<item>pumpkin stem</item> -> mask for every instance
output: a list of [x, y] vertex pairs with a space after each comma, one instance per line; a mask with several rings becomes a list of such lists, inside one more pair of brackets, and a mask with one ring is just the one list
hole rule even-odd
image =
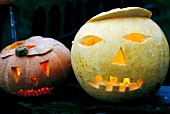
[[18, 46], [15, 50], [15, 54], [20, 57], [23, 56], [27, 55], [28, 51], [27, 47], [22, 45], [23, 46]]

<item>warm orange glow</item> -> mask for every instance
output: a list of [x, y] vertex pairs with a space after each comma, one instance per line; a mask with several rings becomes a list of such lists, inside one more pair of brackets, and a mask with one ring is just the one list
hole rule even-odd
[[32, 89], [28, 90], [23, 90], [21, 89], [14, 93], [15, 94], [19, 95], [20, 96], [26, 96], [24, 97], [33, 96], [39, 96], [45, 94], [50, 94], [52, 89], [52, 88], [45, 87], [45, 89], [43, 86], [43, 88], [36, 90]]
[[99, 85], [102, 81], [102, 77], [97, 75], [94, 75], [94, 81], [88, 81], [91, 85], [92, 83], [94, 87], [99, 89]]
[[25, 47], [28, 49], [30, 49], [35, 47], [35, 45], [29, 45]]
[[114, 63], [124, 65], [126, 64], [126, 62], [124, 54], [122, 49], [121, 47], [119, 51], [113, 59], [112, 59], [111, 63]]
[[124, 78], [123, 83], [131, 84], [130, 83], [130, 79], [128, 78]]
[[100, 89], [99, 87], [101, 86], [99, 85], [104, 85], [105, 87], [105, 91], [112, 92], [110, 91], [115, 91], [124, 92], [128, 89], [130, 91], [138, 89], [142, 86], [143, 81], [139, 79], [137, 79], [137, 83], [131, 83], [131, 79], [129, 78], [125, 78], [123, 79], [123, 83], [118, 83], [118, 78], [113, 76], [110, 76], [110, 80], [109, 82], [103, 81], [102, 80], [102, 76], [95, 75], [94, 77], [94, 81], [88, 80], [88, 83], [93, 87], [97, 89]]
[[91, 46], [101, 41], [102, 41], [102, 39], [96, 36], [90, 35], [88, 36], [86, 36], [81, 39], [81, 44], [88, 46]]
[[33, 84], [36, 84], [37, 86], [38, 82], [38, 81], [36, 77], [34, 77], [30, 79], [35, 83]]
[[16, 42], [10, 45], [5, 47], [4, 50], [8, 50], [17, 48], [17, 47], [22, 45], [23, 43], [23, 41], [19, 41], [17, 42]]
[[149, 36], [143, 35], [145, 34], [137, 33], [133, 33], [129, 34], [123, 37], [127, 40], [131, 40], [132, 42], [136, 42], [140, 43], [143, 42], [148, 39]]
[[21, 71], [20, 67], [12, 67], [12, 73], [16, 82], [18, 83], [18, 81], [20, 74], [20, 69]]
[[47, 61], [49, 60], [45, 61], [41, 63], [40, 64], [43, 70], [47, 77], [48, 76], [49, 76], [50, 69], [49, 66], [49, 61]]

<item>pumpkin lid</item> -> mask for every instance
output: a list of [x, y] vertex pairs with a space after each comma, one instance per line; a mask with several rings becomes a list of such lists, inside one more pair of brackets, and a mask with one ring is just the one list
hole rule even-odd
[[30, 38], [23, 41], [19, 41], [12, 44], [6, 47], [2, 50], [0, 54], [0, 58], [4, 58], [8, 56], [15, 55], [15, 51], [17, 48], [18, 47], [22, 45], [23, 46], [27, 47], [28, 49], [28, 53], [25, 55], [37, 55], [44, 54], [50, 51], [56, 46], [60, 43], [59, 42], [51, 38], [44, 38], [40, 36], [32, 36], [34, 37], [30, 37]]
[[150, 11], [143, 8], [137, 7], [129, 7], [125, 8], [121, 8], [123, 9], [118, 8], [110, 10], [111, 11], [103, 12], [93, 17], [88, 21], [86, 22], [90, 22], [102, 20], [112, 18], [117, 18], [132, 17], [143, 17], [150, 18], [152, 14]]

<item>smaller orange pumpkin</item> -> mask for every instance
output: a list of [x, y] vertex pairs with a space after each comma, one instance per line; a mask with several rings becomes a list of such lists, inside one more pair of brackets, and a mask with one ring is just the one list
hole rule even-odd
[[0, 54], [0, 87], [7, 92], [12, 94], [16, 94], [20, 96], [37, 96], [51, 93], [51, 89], [55, 87], [55, 85], [61, 82], [63, 82], [69, 74], [71, 69], [71, 59], [70, 50], [63, 45], [63, 44], [58, 41], [51, 38], [44, 38], [39, 36], [35, 36], [30, 38], [23, 41], [19, 41], [8, 46], [3, 49]]

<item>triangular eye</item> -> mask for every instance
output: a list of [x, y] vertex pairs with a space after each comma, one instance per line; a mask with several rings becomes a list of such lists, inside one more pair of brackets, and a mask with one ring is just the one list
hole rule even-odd
[[112, 60], [111, 63], [121, 64], [122, 65], [126, 65], [126, 61], [122, 48], [120, 48], [120, 49], [116, 55]]
[[92, 35], [89, 35], [84, 37], [80, 40], [80, 44], [87, 46], [91, 46], [100, 42], [101, 40], [102, 42], [102, 39], [96, 36]]
[[143, 34], [139, 33], [133, 33], [126, 35], [123, 37], [127, 40], [131, 40], [132, 42], [136, 42], [141, 43], [147, 40], [149, 38], [147, 37], [151, 37], [149, 36], [147, 36]]
[[40, 64], [43, 70], [47, 77], [49, 76], [50, 69], [49, 66], [49, 61], [48, 60], [46, 61], [40, 63]]
[[18, 80], [20, 75], [20, 69], [21, 71], [20, 67], [13, 67], [11, 68], [12, 70], [12, 72], [15, 80], [18, 84]]

